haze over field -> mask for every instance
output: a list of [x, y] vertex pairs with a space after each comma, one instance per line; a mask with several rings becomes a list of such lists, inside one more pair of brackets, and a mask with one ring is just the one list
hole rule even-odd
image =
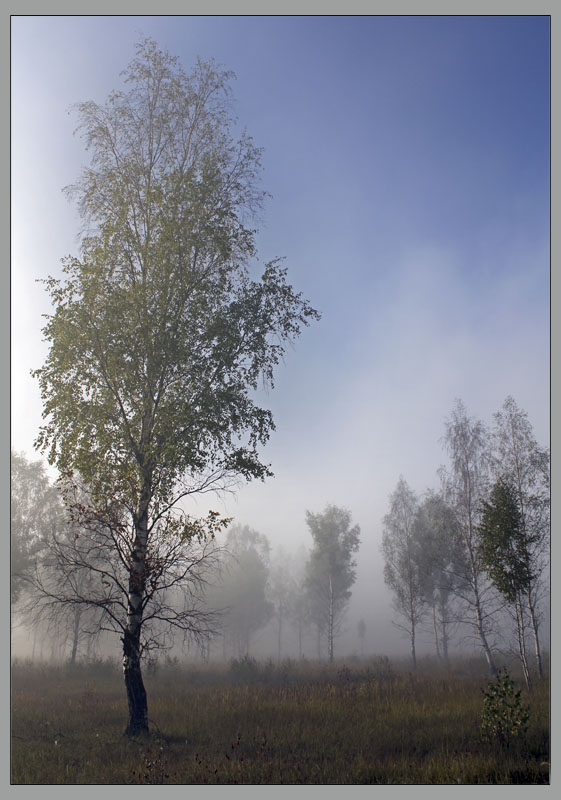
[[340, 653], [358, 651], [357, 620], [366, 619], [366, 652], [407, 652], [407, 643], [391, 625], [390, 597], [383, 583], [382, 520], [401, 474], [418, 494], [438, 486], [437, 469], [447, 460], [440, 441], [456, 398], [462, 398], [470, 414], [488, 423], [509, 394], [527, 411], [539, 444], [549, 445], [549, 22], [547, 17], [404, 17], [332, 18], [261, 17], [12, 17], [12, 449], [38, 459], [32, 446], [42, 419], [38, 385], [28, 374], [45, 360], [41, 315], [50, 311], [48, 296], [36, 280], [60, 273], [60, 258], [77, 252], [81, 221], [60, 190], [74, 181], [87, 159], [70, 106], [85, 100], [103, 101], [132, 57], [139, 35], [150, 36], [175, 55], [189, 72], [197, 57], [214, 60], [235, 72], [234, 96], [236, 115], [263, 152], [263, 188], [270, 192], [257, 238], [261, 264], [277, 256], [285, 257], [289, 280], [322, 314], [288, 353], [266, 400], [277, 426], [263, 455], [276, 477], [241, 487], [235, 496], [195, 500], [189, 511], [204, 514], [209, 506], [266, 535], [274, 548], [292, 552], [312, 544], [304, 514], [333, 504], [347, 508], [362, 530], [357, 573], [347, 626], [336, 647]]

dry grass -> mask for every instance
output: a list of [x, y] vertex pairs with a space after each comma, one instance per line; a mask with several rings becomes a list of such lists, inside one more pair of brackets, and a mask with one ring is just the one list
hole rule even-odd
[[72, 670], [15, 665], [12, 680], [12, 784], [116, 784], [139, 783], [193, 784], [446, 784], [547, 783], [549, 779], [549, 690], [545, 681], [523, 698], [530, 707], [530, 725], [526, 739], [508, 752], [481, 742], [482, 689], [488, 681], [477, 665], [461, 674], [428, 673], [422, 670], [414, 676], [381, 660], [352, 668], [287, 662], [279, 667], [242, 661], [229, 670], [171, 666], [146, 677], [153, 734], [148, 740], [129, 741], [122, 736], [126, 721], [126, 702], [120, 672], [104, 663]]

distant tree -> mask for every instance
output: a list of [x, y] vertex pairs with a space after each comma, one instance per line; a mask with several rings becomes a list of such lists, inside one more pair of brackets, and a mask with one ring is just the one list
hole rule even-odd
[[319, 631], [324, 631], [327, 637], [328, 658], [331, 663], [334, 657], [334, 640], [351, 596], [351, 589], [356, 577], [354, 555], [360, 546], [360, 528], [357, 524], [351, 528], [351, 515], [349, 511], [329, 504], [323, 512], [316, 514], [306, 511], [306, 520], [313, 539], [313, 545], [307, 566], [306, 583], [313, 617]]
[[[80, 525], [92, 536], [90, 548], [82, 537], [79, 550], [63, 554], [68, 564], [80, 565], [101, 547], [111, 589], [87, 598], [104, 610], [109, 627], [119, 632], [123, 647], [123, 666], [129, 711], [128, 736], [148, 733], [147, 699], [141, 671], [141, 656], [151, 644], [144, 636], [144, 620], [158, 617], [158, 602], [182, 581], [190, 582], [198, 557], [190, 548], [201, 536], [210, 542], [219, 523], [214, 513], [205, 522], [192, 519], [179, 504], [187, 496], [271, 474], [257, 452], [274, 427], [271, 412], [257, 405], [255, 390], [262, 381], [272, 386], [274, 370], [287, 346], [317, 314], [290, 286], [278, 261], [269, 262], [258, 280], [250, 278], [249, 264], [256, 252], [252, 222], [266, 194], [259, 188], [260, 152], [244, 132], [236, 141], [229, 94], [230, 75], [211, 62], [198, 62], [191, 75], [186, 75], [177, 60], [148, 39], [137, 44], [137, 55], [124, 74], [126, 90], [111, 93], [103, 106], [92, 101], [78, 104], [79, 129], [93, 158], [71, 190], [86, 224], [79, 257], [64, 260], [64, 280], [49, 278], [46, 283], [54, 308], [43, 331], [50, 348], [44, 366], [37, 370], [46, 421], [36, 442], [69, 485], [66, 496], [71, 498], [78, 475], [90, 508], [79, 508]], [[201, 616], [189, 617], [189, 603], [175, 616], [164, 598], [166, 626], [185, 632], [195, 630]], [[60, 602], [74, 602], [67, 591]]]
[[281, 659], [284, 625], [290, 615], [291, 600], [297, 590], [297, 586], [292, 567], [292, 560], [281, 548], [274, 551], [270, 566], [269, 575], [268, 595], [274, 608], [274, 614], [277, 624], [277, 659]]
[[450, 467], [440, 469], [444, 499], [454, 513], [459, 544], [463, 552], [462, 567], [454, 587], [455, 594], [463, 606], [461, 620], [473, 629], [484, 653], [490, 672], [496, 676], [497, 670], [490, 643], [490, 622], [498, 607], [495, 601], [493, 585], [486, 580], [480, 547], [479, 532], [480, 503], [487, 491], [489, 471], [489, 461], [487, 432], [482, 422], [468, 416], [464, 404], [458, 400], [445, 427], [444, 446], [450, 458]]
[[528, 590], [536, 576], [533, 570], [532, 553], [538, 534], [532, 536], [524, 524], [522, 515], [519, 508], [517, 492], [513, 485], [501, 477], [492, 487], [488, 500], [482, 500], [482, 512], [479, 530], [480, 547], [482, 562], [487, 573], [502, 596], [513, 610], [516, 626], [518, 656], [522, 665], [527, 686], [530, 688], [530, 671], [526, 649], [526, 608], [525, 599], [528, 594]]
[[309, 555], [302, 545], [295, 555], [293, 563], [292, 584], [292, 592], [288, 599], [288, 606], [287, 610], [288, 618], [296, 631], [298, 639], [298, 650], [299, 658], [302, 658], [304, 653], [303, 646], [305, 633], [309, 628], [311, 623], [310, 602], [310, 598], [306, 581], [308, 561]]
[[46, 473], [45, 466], [41, 461], [29, 461], [24, 454], [11, 451], [11, 516], [10, 521], [11, 543], [11, 598], [13, 603], [19, 599], [27, 584], [26, 580], [33, 571], [40, 553], [44, 548], [49, 530], [60, 524], [63, 509], [60, 494], [51, 483]]
[[361, 648], [361, 656], [364, 657], [364, 647], [366, 632], [366, 625], [364, 619], [361, 618], [358, 623], [357, 627]]
[[531, 565], [532, 578], [527, 584], [524, 597], [534, 641], [535, 654], [539, 676], [543, 675], [539, 630], [540, 614], [540, 601], [545, 593], [549, 566], [550, 526], [550, 460], [548, 451], [537, 444], [527, 413], [519, 408], [512, 397], [508, 397], [499, 412], [495, 413], [491, 441], [491, 468], [496, 480], [501, 478], [511, 484], [514, 489], [523, 537], [528, 544], [527, 556]]
[[[64, 580], [64, 573], [53, 568], [53, 543], [62, 539], [70, 539], [80, 534], [77, 528], [71, 525], [58, 488], [50, 480], [41, 461], [29, 462], [23, 454], [12, 453], [11, 468], [12, 599], [25, 625], [50, 637], [53, 645], [57, 642], [62, 647], [70, 643], [70, 663], [75, 664], [79, 643], [98, 636], [99, 631], [90, 612], [82, 606], [76, 604], [73, 608], [63, 605], [50, 603], [42, 590], [49, 582], [59, 590]], [[90, 570], [84, 570], [80, 579], [82, 587], [90, 581]]]
[[456, 519], [452, 511], [437, 493], [429, 493], [419, 506], [414, 525], [414, 538], [418, 543], [420, 579], [421, 588], [431, 613], [431, 624], [434, 636], [437, 658], [447, 664], [449, 660], [449, 647], [451, 632], [456, 623], [453, 608], [454, 590], [458, 583], [458, 576], [465, 571], [464, 558], [458, 535]]
[[249, 656], [253, 635], [268, 623], [274, 612], [274, 606], [267, 598], [269, 571], [270, 545], [267, 537], [248, 526], [233, 525], [228, 532], [225, 548], [227, 553], [223, 566], [223, 574], [217, 597], [221, 611], [223, 632], [230, 640], [238, 657]]
[[426, 599], [421, 568], [421, 541], [419, 535], [419, 529], [415, 524], [418, 512], [418, 501], [416, 495], [410, 488], [404, 478], [400, 477], [396, 488], [390, 498], [390, 510], [383, 520], [382, 552], [384, 557], [384, 578], [393, 595], [393, 607], [404, 622], [394, 622], [398, 627], [406, 632], [410, 639], [411, 655], [414, 669], [417, 665], [416, 654], [416, 637], [417, 627], [426, 614]]

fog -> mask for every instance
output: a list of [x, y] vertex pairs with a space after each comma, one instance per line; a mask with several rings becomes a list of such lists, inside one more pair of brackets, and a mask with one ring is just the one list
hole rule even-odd
[[[52, 310], [39, 279], [60, 274], [60, 258], [78, 250], [79, 220], [60, 190], [74, 181], [86, 157], [81, 139], [72, 136], [75, 120], [66, 113], [71, 104], [91, 98], [101, 101], [117, 84], [119, 72], [131, 58], [138, 28], [178, 55], [188, 70], [197, 56], [214, 58], [238, 74], [234, 90], [238, 117], [265, 152], [263, 185], [271, 194], [257, 240], [261, 263], [278, 255], [286, 257], [289, 279], [323, 316], [304, 332], [278, 368], [274, 390], [260, 392], [260, 401], [272, 410], [277, 427], [263, 453], [275, 477], [237, 487], [233, 493], [193, 499], [185, 510], [203, 516], [210, 507], [267, 536], [274, 552], [308, 551], [313, 544], [304, 517], [331, 504], [348, 509], [361, 529], [356, 581], [335, 649], [336, 658], [361, 654], [358, 621], [365, 621], [364, 654], [408, 655], [408, 639], [392, 625], [391, 596], [383, 580], [382, 521], [400, 474], [419, 495], [439, 487], [438, 468], [446, 459], [440, 440], [456, 397], [464, 401], [470, 414], [488, 423], [509, 394], [527, 411], [539, 444], [549, 444], [549, 338], [548, 83], [542, 48], [525, 39], [524, 24], [514, 23], [490, 41], [483, 18], [464, 27], [452, 17], [427, 20], [388, 18], [349, 19], [168, 17], [14, 17], [12, 24], [12, 448], [32, 460], [42, 457], [32, 447], [41, 423], [41, 400], [30, 370], [39, 367], [46, 356], [41, 315]], [[261, 658], [277, 654], [273, 621], [255, 634], [250, 653]], [[12, 655], [30, 655], [33, 645], [30, 633], [14, 625]], [[296, 633], [287, 626], [282, 653], [297, 655]], [[419, 652], [433, 652], [429, 632], [420, 636]], [[119, 641], [103, 644], [104, 652], [119, 655]], [[528, 76], [530, 63], [541, 75], [536, 85]], [[314, 657], [316, 647], [311, 637], [304, 654]], [[482, 47], [490, 75], [480, 65]]]

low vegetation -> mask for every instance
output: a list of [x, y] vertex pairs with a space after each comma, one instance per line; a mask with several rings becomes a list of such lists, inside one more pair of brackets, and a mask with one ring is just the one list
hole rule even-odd
[[[12, 675], [12, 784], [538, 784], [549, 783], [549, 687], [547, 679], [536, 684], [530, 693], [522, 687], [521, 698], [528, 715], [522, 735], [511, 737], [506, 748], [499, 738], [484, 736], [485, 698], [491, 689], [483, 663], [461, 661], [448, 673], [421, 661], [416, 675], [384, 658], [348, 664], [313, 664], [304, 660], [259, 663], [250, 658], [232, 661], [229, 666], [187, 666], [171, 660], [147, 669], [146, 680], [150, 698], [150, 736], [131, 740], [123, 736], [128, 713], [118, 665], [105, 661], [68, 668], [15, 663]], [[514, 685], [521, 685], [520, 676], [513, 674]]]

